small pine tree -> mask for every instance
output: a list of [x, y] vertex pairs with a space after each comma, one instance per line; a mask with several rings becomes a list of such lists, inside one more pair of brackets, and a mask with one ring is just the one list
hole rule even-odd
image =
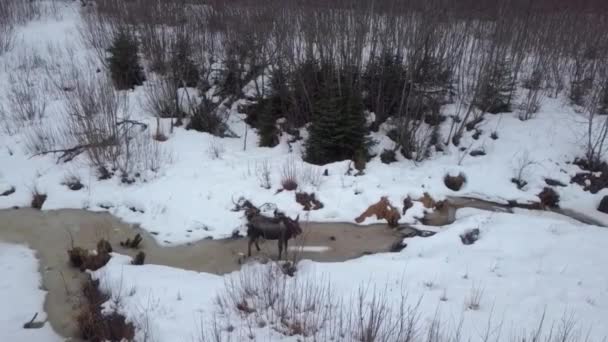
[[361, 93], [355, 84], [351, 81], [343, 80], [339, 82], [334, 77], [324, 80], [314, 106], [312, 121], [309, 131], [309, 138], [306, 143], [306, 161], [315, 164], [322, 164], [351, 159], [356, 159], [359, 163], [367, 157], [369, 142], [367, 138], [367, 131], [364, 113], [364, 107]]
[[481, 76], [484, 77], [480, 86], [480, 90], [476, 100], [476, 105], [480, 110], [494, 114], [502, 112], [510, 112], [510, 97], [513, 90], [513, 80], [510, 69], [510, 64], [505, 58], [496, 62], [492, 67], [487, 70], [487, 74]]
[[131, 89], [138, 85], [142, 85], [145, 80], [143, 69], [140, 64], [138, 53], [139, 49], [137, 39], [131, 33], [123, 29], [118, 31], [113, 40], [112, 46], [107, 51], [111, 54], [107, 59], [110, 71], [111, 77], [115, 86], [119, 90]]
[[271, 98], [262, 100], [261, 104], [261, 110], [258, 116], [257, 121], [257, 125], [259, 129], [258, 133], [260, 136], [259, 146], [264, 147], [272, 147], [276, 146], [279, 142], [279, 132], [276, 126], [276, 116], [275, 112], [277, 107], [274, 100], [277, 99], [273, 97]]
[[180, 37], [175, 42], [173, 48], [173, 55], [171, 59], [171, 69], [174, 80], [178, 86], [195, 87], [199, 84], [199, 70], [192, 58], [192, 54], [190, 42], [187, 39], [187, 37]]

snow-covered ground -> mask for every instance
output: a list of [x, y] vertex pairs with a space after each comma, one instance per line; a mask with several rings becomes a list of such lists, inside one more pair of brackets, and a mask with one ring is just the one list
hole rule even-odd
[[[582, 339], [589, 334], [590, 341], [600, 341], [608, 335], [608, 278], [605, 271], [608, 258], [604, 248], [608, 242], [608, 230], [522, 213], [515, 214], [489, 213], [469, 209], [461, 212], [458, 221], [433, 237], [411, 239], [403, 252], [368, 256], [342, 263], [300, 262], [295, 279], [286, 276], [285, 292], [298, 291], [299, 301], [305, 302], [311, 292], [325, 290], [326, 284], [331, 283], [331, 298], [317, 304], [321, 306], [329, 303], [338, 306], [339, 302], [352, 313], [356, 312], [359, 290], [366, 289], [366, 308], [375, 293], [392, 310], [398, 310], [403, 296], [407, 296], [406, 307], [417, 308], [419, 328], [424, 329], [435, 320], [439, 320], [446, 334], [462, 321], [462, 340], [481, 341], [490, 323], [491, 340], [503, 341], [535, 331], [545, 312], [544, 332], [548, 335], [553, 324], [554, 334], [561, 328], [562, 319], [571, 320], [573, 334]], [[198, 340], [202, 325], [209, 336], [215, 321], [224, 331], [232, 325], [234, 332], [223, 331], [225, 337], [239, 340], [250, 333], [250, 324], [255, 341], [298, 341], [301, 337], [286, 337], [276, 331], [283, 327], [263, 304], [262, 293], [248, 297], [248, 307], [256, 312], [244, 314], [231, 304], [219, 305], [217, 298], [236, 293], [231, 288], [263, 289], [271, 293], [264, 281], [268, 266], [252, 265], [222, 278], [217, 276], [152, 265], [130, 266], [128, 257], [115, 256], [105, 268], [94, 274], [101, 279], [102, 288], [113, 293], [114, 298], [120, 297], [118, 310], [123, 312], [155, 341]], [[459, 235], [473, 228], [480, 229], [480, 238], [475, 244], [466, 246], [461, 243]], [[328, 321], [338, 320], [340, 310], [334, 309]], [[471, 305], [471, 297], [479, 293], [478, 308]], [[302, 315], [322, 314], [320, 308]], [[280, 275], [272, 281], [282, 284]], [[352, 341], [354, 337], [346, 336], [343, 341]], [[328, 329], [332, 324], [327, 322], [324, 327]], [[312, 282], [314, 291], [308, 287]]]
[[[583, 117], [575, 112], [560, 99], [546, 99], [537, 118], [524, 122], [519, 120], [516, 113], [487, 116], [481, 127], [483, 134], [476, 141], [469, 135], [463, 139], [464, 152], [452, 147], [421, 163], [401, 159], [396, 163], [385, 165], [376, 157], [368, 165], [363, 176], [346, 175], [348, 161], [324, 166], [307, 165], [301, 161], [302, 141], [294, 144], [291, 154], [284, 135], [281, 145], [271, 149], [257, 147], [257, 136], [250, 129], [246, 136], [242, 115], [233, 110], [230, 121], [231, 128], [240, 137], [219, 139], [206, 134], [177, 128], [165, 143], [151, 142], [161, 152], [158, 172], [144, 172], [134, 185], [122, 184], [119, 176], [99, 182], [96, 170], [90, 167], [83, 154], [70, 163], [56, 164], [56, 155], [33, 156], [26, 147], [33, 127], [55, 127], [65, 113], [61, 98], [49, 83], [46, 70], [56, 76], [68, 66], [80, 63], [85, 70], [97, 68], [98, 64], [90, 51], [83, 47], [79, 33], [80, 18], [77, 4], [64, 4], [59, 18], [48, 18], [30, 23], [20, 29], [20, 42], [12, 52], [0, 57], [0, 95], [6, 110], [11, 86], [10, 76], [20, 73], [28, 65], [39, 89], [48, 90], [45, 117], [39, 122], [26, 122], [23, 127], [13, 127], [11, 133], [0, 131], [0, 189], [16, 188], [15, 194], [0, 197], [0, 207], [29, 206], [34, 188], [49, 195], [42, 209], [73, 208], [86, 208], [90, 210], [106, 210], [127, 221], [141, 224], [143, 228], [157, 233], [156, 238], [161, 243], [180, 244], [208, 237], [224, 237], [243, 224], [242, 214], [230, 211], [238, 197], [245, 197], [258, 204], [273, 203], [290, 215], [302, 214], [302, 207], [296, 203], [294, 193], [285, 191], [279, 193], [282, 170], [286, 164], [295, 163], [298, 170], [299, 190], [314, 192], [324, 204], [324, 208], [307, 214], [309, 220], [326, 222], [351, 221], [384, 195], [399, 207], [405, 197], [419, 198], [425, 191], [437, 199], [456, 194], [444, 186], [443, 179], [446, 173], [465, 173], [468, 182], [457, 194], [499, 201], [511, 200], [533, 201], [545, 185], [544, 178], [549, 177], [565, 183], [566, 187], [556, 189], [560, 196], [562, 206], [589, 214], [601, 221], [608, 222], [608, 216], [595, 210], [606, 190], [594, 195], [582, 191], [579, 185], [569, 185], [570, 178], [579, 168], [568, 163], [582, 154], [582, 140], [586, 130]], [[143, 86], [128, 93], [132, 118], [150, 124], [151, 128], [143, 134], [151, 135], [155, 130], [155, 120], [144, 109], [145, 96]], [[525, 161], [530, 162], [523, 175], [528, 184], [523, 190], [518, 190], [511, 180]], [[417, 202], [401, 220], [412, 223], [424, 212], [421, 203]], [[70, 176], [78, 176], [86, 188], [73, 192], [62, 184]], [[393, 144], [384, 134], [375, 134], [377, 153]], [[270, 189], [262, 188], [260, 179], [265, 167], [270, 173]], [[473, 150], [485, 150], [486, 156], [472, 157], [467, 154]], [[497, 141], [489, 136], [494, 131], [499, 132]], [[453, 109], [449, 105], [443, 110], [450, 115]], [[444, 129], [446, 134], [450, 123], [446, 122]], [[327, 169], [329, 176], [321, 175]], [[364, 223], [374, 223], [373, 218]]]
[[[58, 164], [53, 154], [33, 156], [27, 146], [34, 128], [51, 129], [62, 122], [64, 112], [62, 98], [47, 79], [74, 64], [94, 71], [98, 63], [81, 42], [79, 4], [63, 2], [57, 17], [45, 17], [18, 28], [19, 40], [13, 51], [0, 57], [0, 103], [6, 110], [13, 76], [29, 68], [36, 87], [46, 92], [47, 105], [44, 119], [0, 128], [0, 195], [14, 187], [16, 192], [0, 198], [0, 208], [30, 205], [33, 189], [48, 196], [42, 210], [65, 208], [105, 210], [128, 222], [139, 223], [162, 244], [181, 244], [209, 237], [225, 237], [243, 225], [242, 213], [230, 211], [240, 196], [257, 204], [274, 203], [289, 215], [300, 215], [306, 220], [326, 222], [350, 222], [384, 195], [398, 207], [408, 195], [415, 199], [427, 192], [437, 200], [449, 195], [471, 196], [496, 201], [536, 201], [547, 177], [561, 181], [566, 187], [556, 187], [562, 207], [582, 212], [608, 225], [608, 216], [595, 210], [606, 190], [592, 195], [569, 181], [579, 168], [569, 163], [582, 153], [583, 138], [586, 131], [585, 120], [561, 99], [544, 99], [539, 115], [522, 123], [515, 114], [487, 115], [480, 127], [484, 133], [476, 140], [469, 134], [461, 141], [466, 151], [451, 147], [418, 164], [399, 157], [398, 162], [386, 166], [376, 157], [368, 163], [363, 176], [347, 175], [348, 161], [318, 167], [301, 162], [302, 141], [289, 146], [285, 135], [277, 148], [258, 148], [255, 132], [247, 129], [235, 103], [229, 125], [239, 138], [219, 138], [177, 127], [170, 135], [163, 120], [168, 141], [151, 143], [159, 152], [160, 168], [154, 172], [143, 172], [133, 185], [122, 184], [119, 176], [100, 181], [83, 154], [71, 162]], [[518, 211], [508, 214], [461, 210], [457, 222], [430, 238], [412, 238], [403, 252], [368, 256], [342, 263], [300, 262], [296, 277], [282, 280], [299, 299], [307, 296], [298, 284], [308, 284], [315, 293], [327, 294], [324, 284], [331, 284], [331, 319], [319, 331], [330, 337], [341, 307], [356, 312], [358, 291], [367, 287], [366, 300], [378, 293], [392, 310], [397, 310], [402, 297], [407, 294], [407, 306], [417, 306], [421, 327], [432, 325], [434, 317], [451, 330], [462, 320], [463, 340], [478, 340], [488, 329], [494, 335], [501, 330], [503, 339], [535, 329], [545, 311], [546, 333], [552, 324], [574, 317], [577, 334], [595, 341], [608, 336], [608, 275], [605, 270], [608, 263], [608, 229], [583, 225], [554, 215]], [[297, 341], [299, 337], [286, 337], [275, 324], [276, 313], [256, 306], [256, 314], [238, 314], [234, 305], [218, 306], [217, 298], [231, 297], [230, 284], [241, 284], [249, 279], [259, 287], [270, 266], [252, 265], [224, 277], [154, 265], [130, 266], [127, 257], [115, 255], [106, 267], [94, 273], [104, 290], [111, 291], [118, 309], [137, 325], [139, 341], [195, 341], [216, 322], [234, 341], [244, 340], [252, 333], [257, 341]], [[0, 244], [0, 341], [57, 341], [47, 324], [42, 330], [22, 330], [21, 325], [37, 311], [41, 319], [44, 292], [38, 289], [40, 278], [33, 252], [23, 247]], [[293, 192], [278, 191], [284, 166], [294, 164], [298, 171], [299, 190], [313, 192], [324, 204], [323, 210], [304, 213]], [[142, 86], [128, 93], [131, 118], [150, 124], [146, 135], [155, 131], [156, 120], [144, 110], [145, 92]], [[442, 180], [446, 174], [464, 173], [468, 181], [458, 193], [447, 189]], [[458, 235], [474, 227], [481, 230], [480, 240], [472, 246], [463, 246]], [[422, 203], [416, 202], [401, 220], [413, 224], [423, 213]], [[520, 190], [510, 181], [524, 164], [529, 164], [522, 176], [529, 184]], [[376, 154], [393, 144], [384, 134], [374, 134]], [[85, 188], [74, 192], [62, 184], [69, 176], [78, 176]], [[270, 189], [262, 188], [264, 170], [269, 170]], [[467, 154], [473, 150], [484, 150], [485, 156], [473, 157]], [[470, 303], [475, 294], [480, 296], [479, 307]], [[262, 303], [254, 298], [245, 298], [251, 306]], [[449, 105], [443, 110], [449, 115], [454, 111]], [[496, 130], [497, 140], [489, 135]]]
[[38, 263], [34, 251], [24, 246], [8, 244], [0, 242], [0, 341], [39, 341], [50, 342], [63, 340], [54, 333], [48, 322], [40, 329], [23, 329], [23, 325], [31, 320], [37, 312], [36, 322], [44, 321], [46, 317], [43, 307], [46, 292], [40, 289], [41, 285], [41, 277], [38, 271]]

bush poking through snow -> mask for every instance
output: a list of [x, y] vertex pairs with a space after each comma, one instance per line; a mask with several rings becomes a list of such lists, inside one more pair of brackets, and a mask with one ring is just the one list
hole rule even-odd
[[397, 161], [396, 156], [396, 154], [394, 150], [386, 149], [384, 149], [380, 156], [381, 162], [385, 164], [390, 164]]
[[208, 149], [207, 151], [209, 156], [212, 160], [216, 160], [221, 159], [225, 151], [225, 147], [219, 139], [212, 139], [210, 143], [209, 144]]
[[32, 196], [31, 207], [35, 209], [41, 210], [45, 201], [46, 201], [47, 197], [47, 195], [39, 192], [40, 191], [36, 188], [35, 187], [32, 191]]
[[552, 188], [546, 187], [544, 187], [542, 191], [537, 195], [540, 199], [541, 204], [543, 208], [558, 208], [559, 206], [559, 202], [560, 198], [556, 191]]
[[295, 194], [295, 196], [296, 202], [302, 205], [305, 211], [316, 210], [320, 209], [324, 207], [323, 203], [316, 198], [315, 193], [311, 193], [299, 192]]
[[64, 179], [61, 184], [67, 186], [70, 190], [75, 191], [77, 191], [83, 188], [84, 186], [81, 182], [80, 178], [76, 175], [67, 175]]
[[282, 169], [282, 173], [281, 184], [283, 190], [290, 191], [295, 191], [298, 187], [298, 167], [296, 163], [294, 158], [289, 158], [283, 165]]
[[121, 241], [120, 244], [123, 247], [127, 248], [138, 249], [140, 246], [140, 244], [142, 241], [143, 240], [141, 234], [137, 233], [132, 239], [127, 238], [127, 240], [125, 241]]
[[466, 182], [466, 176], [462, 173], [461, 173], [457, 176], [451, 176], [450, 174], [446, 174], [444, 178], [444, 183], [448, 189], [455, 191], [459, 191]]
[[110, 298], [99, 290], [99, 281], [93, 280], [89, 276], [82, 286], [83, 302], [80, 306], [80, 311], [77, 317], [77, 321], [80, 337], [89, 341], [132, 341], [136, 332], [132, 323], [127, 323], [125, 317], [119, 314], [115, 311], [109, 314], [103, 314], [103, 304]]
[[96, 251], [92, 252], [77, 246], [70, 249], [67, 252], [70, 263], [73, 267], [80, 269], [81, 271], [90, 270], [94, 271], [99, 269], [107, 264], [111, 257], [112, 247], [107, 240], [102, 239], [98, 242]]
[[474, 284], [471, 288], [469, 295], [466, 302], [466, 309], [476, 311], [480, 309], [480, 306], [484, 291], [483, 289], [475, 285]]
[[256, 174], [260, 187], [261, 187], [268, 190], [272, 187], [271, 178], [271, 169], [269, 160], [265, 160], [259, 163], [256, 163], [255, 170]]
[[132, 265], [144, 265], [146, 255], [143, 251], [139, 251], [136, 255], [131, 262]]

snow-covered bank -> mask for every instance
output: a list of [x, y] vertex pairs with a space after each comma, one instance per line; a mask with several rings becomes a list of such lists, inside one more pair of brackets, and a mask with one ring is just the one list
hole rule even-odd
[[43, 307], [44, 299], [46, 292], [41, 289], [41, 277], [38, 272], [38, 263], [33, 251], [24, 246], [2, 243], [0, 241], [0, 336], [3, 341], [40, 341], [49, 342], [62, 340], [52, 329], [48, 322], [39, 329], [24, 329], [23, 325], [31, 320], [34, 314], [38, 314], [36, 318], [37, 322], [45, 321], [46, 317]]
[[[523, 213], [513, 214], [491, 214], [473, 210], [463, 210], [457, 223], [433, 237], [410, 239], [406, 249], [399, 253], [372, 255], [341, 263], [319, 263], [301, 261], [295, 278], [285, 278], [287, 289], [314, 284], [315, 289], [324, 289], [325, 284], [330, 284], [333, 304], [354, 308], [361, 288], [367, 289], [366, 306], [375, 294], [382, 294], [382, 304], [397, 310], [403, 296], [407, 296], [407, 305], [418, 310], [420, 327], [425, 328], [437, 317], [446, 329], [453, 329], [462, 319], [462, 340], [480, 341], [489, 324], [493, 340], [506, 341], [516, 335], [534, 331], [545, 312], [546, 334], [551, 328], [558, 329], [563, 318], [573, 317], [573, 333], [584, 339], [588, 332], [591, 341], [600, 341], [608, 335], [605, 319], [608, 315], [608, 275], [604, 272], [608, 257], [604, 250], [608, 240], [608, 230]], [[256, 306], [262, 294], [251, 293], [247, 300], [251, 315], [229, 305], [218, 306], [217, 297], [240, 292], [229, 289], [244, 287], [254, 289], [263, 281], [268, 266], [253, 265], [223, 277], [152, 265], [128, 266], [128, 258], [116, 256], [105, 268], [95, 273], [104, 289], [113, 293], [114, 298], [120, 298], [118, 309], [139, 325], [140, 335], [145, 330], [154, 341], [195, 340], [201, 336], [201, 326], [209, 335], [213, 330], [213, 322], [218, 323], [226, 338], [238, 339], [252, 333], [256, 341], [297, 341], [301, 336], [288, 337], [278, 333], [269, 308]], [[474, 245], [464, 246], [458, 235], [473, 228], [480, 229], [480, 238]], [[338, 309], [321, 329], [329, 329], [331, 320], [339, 316]], [[471, 299], [478, 292], [478, 307], [472, 306]], [[345, 336], [343, 341], [351, 341], [353, 337]], [[324, 330], [325, 337], [332, 334]]]

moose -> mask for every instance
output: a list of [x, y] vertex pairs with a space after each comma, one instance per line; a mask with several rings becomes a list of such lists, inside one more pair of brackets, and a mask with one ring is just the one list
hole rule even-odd
[[255, 244], [258, 253], [260, 250], [258, 243], [259, 238], [263, 238], [267, 240], [278, 240], [278, 248], [279, 252], [278, 257], [280, 261], [283, 249], [287, 250], [289, 238], [290, 239], [301, 234], [302, 230], [299, 224], [299, 215], [294, 220], [282, 213], [275, 210], [274, 217], [269, 217], [262, 215], [258, 212], [253, 213], [249, 212], [247, 216], [248, 221], [247, 226], [247, 236], [249, 237], [248, 248], [248, 255], [250, 258], [252, 244]]

